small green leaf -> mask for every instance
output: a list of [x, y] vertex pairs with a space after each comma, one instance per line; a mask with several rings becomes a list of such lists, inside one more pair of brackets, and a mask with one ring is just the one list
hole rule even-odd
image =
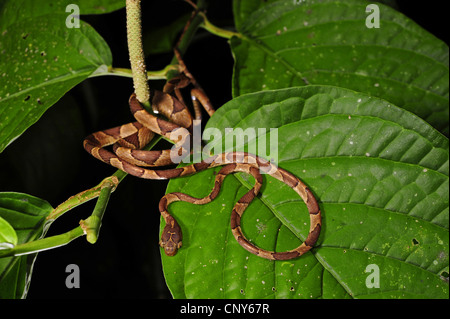
[[[240, 1], [235, 2], [235, 13], [238, 30], [243, 37], [231, 39], [231, 46], [236, 60], [233, 81], [233, 96], [252, 92], [312, 84], [331, 85], [348, 88], [382, 98], [418, 115], [443, 133], [448, 134], [449, 77], [448, 46], [409, 19], [388, 6], [378, 4], [380, 11], [380, 28], [367, 28], [366, 23], [366, 11], [367, 1], [358, 0], [346, 1], [327, 0], [294, 2], [290, 0], [273, 1], [250, 13], [247, 5], [243, 5]], [[246, 17], [243, 22], [242, 15]]]
[[[46, 110], [55, 103], [69, 90], [99, 69], [105, 69], [112, 64], [111, 53], [108, 46], [92, 27], [81, 21], [80, 28], [67, 28], [65, 24], [66, 16], [59, 14], [54, 14], [24, 19], [9, 26], [0, 32], [0, 50], [2, 57], [0, 64], [0, 152], [23, 133], [27, 128], [37, 121]], [[6, 13], [0, 12], [0, 19]]]
[[[13, 230], [17, 237], [16, 244], [21, 244], [29, 242], [42, 237], [48, 227], [46, 224], [46, 218], [53, 209], [49, 203], [40, 199], [26, 194], [6, 192], [0, 193], [0, 224], [3, 219], [13, 228]], [[24, 256], [0, 258], [0, 298], [20, 298], [26, 296], [33, 263], [37, 254]], [[1, 225], [0, 229], [3, 229]]]
[[80, 0], [76, 1], [70, 0], [37, 0], [32, 1], [26, 0], [4, 0], [2, 5], [0, 5], [0, 12], [2, 12], [2, 17], [0, 20], [0, 30], [4, 30], [9, 25], [28, 18], [34, 18], [50, 14], [65, 14], [67, 18], [72, 12], [72, 7], [67, 7], [74, 4], [78, 6], [80, 15], [93, 14], [101, 14], [110, 12], [125, 7], [125, 0]]
[[3, 249], [8, 248], [8, 245], [3, 245], [5, 244], [16, 245], [17, 243], [17, 237], [16, 233], [14, 229], [6, 220], [1, 217], [0, 218], [0, 249]]
[[[183, 246], [175, 257], [161, 256], [167, 284], [174, 298], [448, 298], [449, 288], [444, 276], [449, 266], [449, 150], [448, 139], [420, 118], [383, 100], [342, 88], [310, 85], [305, 87], [259, 92], [238, 97], [221, 107], [208, 122], [205, 130], [217, 128], [223, 138], [212, 139], [207, 145], [226, 145], [225, 128], [266, 129], [233, 144], [233, 149], [221, 148], [221, 151], [248, 151], [268, 138], [270, 128], [277, 128], [278, 138], [274, 153], [260, 155], [278, 158], [278, 165], [302, 179], [319, 200], [323, 218], [322, 232], [314, 249], [297, 259], [273, 262], [248, 253], [235, 241], [230, 228], [230, 216], [232, 208], [238, 200], [253, 184], [245, 175], [237, 174], [226, 178], [219, 195], [212, 203], [199, 206], [182, 202], [172, 204], [169, 208], [183, 229]], [[308, 236], [309, 218], [305, 205], [296, 193], [284, 184], [268, 176], [264, 176], [264, 184], [260, 196], [249, 205], [241, 220], [244, 233], [258, 246], [268, 250], [285, 251], [296, 247]], [[184, 192], [195, 197], [205, 197], [212, 189], [216, 170], [212, 169], [188, 177], [171, 180], [167, 192]], [[379, 267], [380, 288], [370, 288], [366, 283], [368, 266], [373, 264]]]

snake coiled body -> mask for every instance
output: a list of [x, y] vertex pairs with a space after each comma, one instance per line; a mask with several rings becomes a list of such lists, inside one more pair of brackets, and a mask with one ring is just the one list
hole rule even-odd
[[[182, 193], [174, 193], [166, 194], [159, 203], [159, 209], [166, 223], [160, 241], [160, 245], [168, 256], [174, 256], [182, 244], [182, 233], [181, 228], [174, 217], [168, 211], [169, 204], [178, 201], [184, 201], [196, 204], [205, 204], [211, 202], [219, 193], [223, 181], [227, 175], [237, 172], [242, 172], [252, 175], [255, 179], [255, 184], [235, 205], [231, 213], [231, 229], [234, 236], [241, 246], [251, 253], [270, 260], [285, 260], [298, 257], [311, 249], [318, 239], [321, 229], [321, 214], [319, 206], [313, 194], [303, 182], [294, 175], [285, 170], [274, 165], [268, 161], [255, 155], [243, 152], [228, 152], [213, 156], [200, 162], [183, 167], [164, 169], [156, 169], [147, 167], [158, 167], [173, 164], [170, 155], [170, 150], [160, 151], [144, 151], [140, 149], [149, 143], [156, 133], [170, 139], [174, 137], [173, 132], [179, 138], [173, 142], [182, 144], [183, 140], [190, 138], [190, 131], [192, 127], [192, 117], [178, 94], [178, 98], [169, 93], [177, 89], [177, 81], [170, 83], [171, 87], [163, 92], [155, 93], [153, 100], [153, 108], [173, 122], [169, 122], [147, 112], [141, 105], [133, 93], [129, 100], [130, 109], [137, 122], [129, 123], [121, 126], [91, 134], [84, 141], [84, 147], [91, 155], [104, 162], [137, 177], [148, 179], [168, 179], [191, 175], [206, 169], [219, 166], [223, 166], [215, 178], [214, 187], [208, 196], [201, 198], [195, 198]], [[263, 182], [261, 172], [276, 178], [290, 187], [301, 197], [306, 204], [310, 217], [310, 228], [307, 238], [300, 246], [292, 250], [284, 252], [275, 252], [262, 249], [249, 242], [242, 232], [240, 221], [245, 210], [257, 195]], [[199, 101], [212, 114], [209, 102], [205, 96], [193, 90], [193, 101]], [[198, 114], [198, 104], [194, 103], [197, 118], [201, 117]], [[112, 152], [104, 148], [109, 145], [113, 146]], [[182, 153], [184, 148], [180, 146], [176, 151]]]

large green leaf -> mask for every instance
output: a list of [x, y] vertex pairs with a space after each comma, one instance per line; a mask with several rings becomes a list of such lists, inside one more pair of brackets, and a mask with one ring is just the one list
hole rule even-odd
[[[105, 69], [112, 64], [111, 53], [108, 46], [93, 28], [81, 21], [80, 28], [66, 28], [66, 22], [67, 14], [49, 14], [40, 16], [20, 19], [0, 30], [0, 50], [1, 54], [0, 67], [0, 152], [10, 143], [19, 136], [31, 125], [36, 122], [45, 111], [56, 102], [69, 90], [100, 68]], [[9, 14], [4, 6], [0, 14], [0, 20]]]
[[258, 10], [250, 10], [251, 4], [259, 1], [244, 2], [235, 0], [234, 12], [238, 30], [243, 36], [231, 38], [231, 46], [236, 60], [233, 81], [233, 92], [234, 96], [257, 91], [313, 84], [322, 84], [339, 86], [370, 94], [387, 100], [420, 116], [442, 132], [448, 134], [449, 77], [448, 46], [444, 43], [395, 10], [382, 4], [378, 4], [380, 11], [380, 28], [366, 28], [366, 18], [370, 14], [366, 12], [367, 1], [358, 0], [346, 1], [329, 0], [305, 1], [294, 4], [292, 0], [278, 0], [263, 6], [257, 5]]
[[[17, 243], [7, 242], [10, 244], [21, 244], [32, 241], [39, 238], [44, 234], [46, 223], [46, 218], [53, 209], [49, 203], [40, 199], [26, 194], [8, 192], [4, 193], [0, 193], [0, 220], [6, 220], [14, 230], [17, 237]], [[26, 296], [28, 284], [36, 254], [23, 256], [0, 258], [0, 299], [22, 298]], [[8, 245], [2, 244], [0, 249], [8, 249]], [[2, 237], [2, 228], [0, 225], [0, 240]]]
[[[323, 215], [323, 228], [316, 247], [302, 257], [287, 261], [269, 261], [248, 253], [235, 241], [230, 229], [230, 213], [235, 203], [252, 185], [245, 176], [235, 175], [226, 179], [219, 196], [212, 203], [202, 206], [179, 202], [169, 207], [183, 228], [183, 246], [175, 257], [162, 256], [167, 285], [176, 298], [448, 298], [448, 264], [449, 226], [448, 195], [449, 154], [448, 139], [416, 116], [383, 100], [345, 89], [325, 86], [307, 86], [249, 94], [234, 99], [220, 108], [207, 124], [206, 128], [218, 128], [224, 137], [225, 128], [265, 128], [267, 134], [270, 128], [276, 128], [278, 133], [277, 149], [278, 165], [303, 179], [319, 200]], [[242, 218], [243, 232], [254, 242], [265, 249], [282, 251], [294, 248], [306, 238], [309, 228], [309, 217], [304, 203], [289, 187], [266, 175], [261, 195], [249, 207]], [[208, 170], [192, 176], [169, 181], [168, 192], [179, 191], [198, 197], [206, 196], [213, 187], [215, 170]], [[380, 288], [368, 288], [366, 268], [373, 263], [380, 268]], [[266, 133], [244, 140], [244, 144], [234, 145], [236, 150], [249, 150], [262, 139], [269, 139]], [[214, 139], [207, 145], [226, 145], [223, 138]]]

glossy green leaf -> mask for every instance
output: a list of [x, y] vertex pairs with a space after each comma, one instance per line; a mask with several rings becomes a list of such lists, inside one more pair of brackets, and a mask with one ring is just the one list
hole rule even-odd
[[242, 1], [235, 1], [235, 13], [238, 30], [243, 36], [231, 38], [231, 46], [236, 60], [233, 81], [233, 92], [234, 96], [257, 91], [313, 84], [333, 85], [352, 89], [385, 99], [420, 116], [442, 132], [448, 135], [449, 79], [448, 46], [407, 18], [388, 6], [378, 4], [380, 11], [380, 28], [367, 28], [366, 20], [370, 13], [366, 13], [367, 1], [358, 0], [346, 1], [327, 0], [309, 1], [298, 1], [297, 5], [291, 0], [272, 1], [254, 11], [248, 11], [249, 4], [244, 5]]
[[[108, 46], [93, 28], [81, 21], [80, 28], [66, 28], [66, 15], [54, 14], [36, 17], [22, 19], [0, 30], [0, 50], [1, 54], [0, 67], [0, 151], [17, 138], [30, 126], [37, 121], [44, 112], [61, 98], [65, 93], [97, 70], [106, 68], [112, 64], [111, 53]], [[0, 20], [7, 13], [0, 11]]]
[[[240, 29], [245, 24], [247, 19], [249, 19], [254, 12], [263, 7], [269, 4], [279, 1], [280, 0], [233, 0], [233, 9], [234, 17], [236, 28]], [[398, 7], [395, 0], [380, 0], [378, 1], [373, 1], [373, 3], [383, 3], [394, 8]], [[304, 5], [306, 0], [291, 0], [292, 5]]]
[[80, 0], [76, 1], [68, 0], [35, 0], [31, 1], [27, 0], [4, 0], [0, 6], [0, 12], [2, 12], [2, 19], [0, 19], [0, 29], [3, 30], [9, 25], [21, 20], [43, 16], [49, 14], [64, 14], [68, 16], [73, 13], [73, 7], [68, 5], [77, 5], [79, 10], [80, 15], [91, 14], [98, 14], [107, 13], [125, 7], [125, 0]]
[[[316, 248], [295, 260], [273, 262], [248, 253], [235, 241], [230, 229], [230, 213], [237, 200], [253, 185], [244, 174], [226, 178], [220, 194], [212, 203], [201, 206], [185, 203], [174, 203], [169, 208], [183, 228], [183, 246], [175, 257], [162, 256], [166, 281], [175, 298], [448, 298], [449, 292], [445, 275], [448, 271], [449, 221], [449, 150], [448, 139], [418, 117], [383, 100], [345, 89], [326, 86], [303, 87], [253, 93], [236, 98], [220, 108], [207, 124], [205, 132], [210, 128], [217, 128], [224, 138], [214, 138], [207, 144], [211, 146], [226, 145], [225, 128], [267, 129], [233, 147], [238, 150], [249, 150], [263, 140], [269, 141], [270, 128], [277, 128], [279, 142], [274, 144], [270, 154], [259, 154], [267, 158], [278, 158], [278, 165], [300, 177], [319, 199], [323, 217], [323, 227]], [[245, 235], [259, 246], [269, 250], [283, 251], [294, 248], [306, 238], [309, 228], [309, 217], [304, 203], [289, 187], [265, 175], [261, 196], [254, 200], [243, 215], [242, 225]], [[169, 181], [168, 192], [179, 191], [198, 197], [206, 196], [212, 190], [215, 170], [208, 170], [192, 176]], [[366, 286], [373, 264], [379, 269], [379, 288]]]
[[[5, 220], [15, 231], [17, 238], [17, 244], [21, 244], [35, 240], [43, 236], [46, 226], [46, 218], [53, 209], [49, 203], [38, 198], [26, 194], [5, 192], [0, 194], [0, 221]], [[26, 296], [33, 263], [37, 254], [23, 256], [0, 258], [0, 299], [22, 298]]]

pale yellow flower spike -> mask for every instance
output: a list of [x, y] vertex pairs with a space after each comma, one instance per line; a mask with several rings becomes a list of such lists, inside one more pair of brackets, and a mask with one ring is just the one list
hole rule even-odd
[[140, 0], [126, 0], [127, 28], [127, 34], [129, 55], [133, 77], [134, 87], [137, 99], [142, 103], [147, 103], [150, 99], [150, 92], [147, 80], [147, 75], [142, 40], [141, 17], [141, 11]]

